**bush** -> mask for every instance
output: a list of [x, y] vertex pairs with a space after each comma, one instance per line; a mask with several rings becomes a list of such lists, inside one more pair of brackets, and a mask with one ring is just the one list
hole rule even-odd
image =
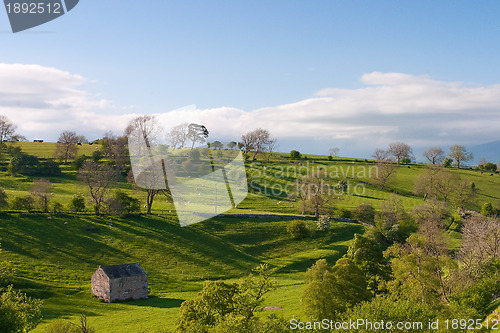
[[72, 164], [75, 170], [79, 170], [82, 166], [85, 161], [89, 159], [90, 159], [90, 157], [86, 155], [81, 155], [73, 160]]
[[401, 163], [404, 164], [409, 164], [411, 163], [411, 159], [409, 158], [403, 158], [402, 160], [401, 158]]
[[194, 170], [194, 166], [192, 162], [193, 161], [188, 160], [184, 160], [186, 161], [182, 162], [182, 169], [187, 173], [188, 173]]
[[200, 157], [200, 153], [199, 149], [192, 149], [194, 150], [190, 150], [189, 155], [189, 156], [192, 161], [199, 161]]
[[69, 205], [68, 209], [73, 212], [77, 212], [76, 213], [84, 211], [86, 207], [85, 200], [83, 196], [81, 195], [74, 195], [69, 204]]
[[309, 229], [304, 221], [298, 220], [293, 220], [287, 227], [287, 232], [295, 239], [300, 239], [305, 238], [309, 236]]
[[331, 161], [333, 160], [333, 158], [330, 154], [330, 156], [328, 156], [328, 160]]
[[132, 214], [140, 212], [140, 203], [139, 199], [130, 196], [126, 193], [119, 190], [115, 192], [114, 197], [109, 199], [107, 203], [111, 214], [119, 215], [126, 214]]
[[368, 203], [363, 203], [356, 207], [353, 212], [353, 217], [357, 220], [368, 223], [374, 223], [375, 213], [375, 211], [372, 205]]
[[35, 205], [35, 201], [33, 197], [28, 195], [29, 196], [21, 197], [15, 197], [11, 204], [11, 208], [14, 210], [25, 210], [29, 212], [33, 210]]
[[64, 207], [63, 206], [60, 202], [56, 201], [55, 200], [52, 204], [52, 212], [55, 214], [62, 213], [64, 211]]
[[338, 216], [341, 218], [351, 219], [352, 218], [352, 214], [350, 210], [346, 208], [340, 208], [338, 212]]
[[488, 203], [484, 203], [481, 210], [481, 214], [485, 216], [492, 216], [496, 213], [491, 203], [487, 202]]
[[318, 229], [322, 231], [326, 231], [330, 228], [331, 224], [331, 218], [328, 216], [323, 215], [319, 217], [317, 224]]
[[291, 152], [290, 150], [290, 155], [291, 159], [301, 159], [301, 154], [300, 152], [296, 150], [292, 150]]

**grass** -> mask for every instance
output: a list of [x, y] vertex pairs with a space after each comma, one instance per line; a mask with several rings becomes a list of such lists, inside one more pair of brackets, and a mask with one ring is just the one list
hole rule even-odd
[[[88, 315], [90, 324], [106, 332], [133, 332], [148, 328], [171, 328], [174, 324], [182, 301], [193, 297], [207, 279], [237, 280], [260, 263], [268, 263], [277, 268], [278, 289], [269, 294], [265, 305], [284, 307], [277, 312], [288, 318], [304, 317], [300, 305], [304, 273], [317, 259], [325, 258], [332, 264], [345, 253], [355, 233], [365, 233], [365, 226], [336, 222], [328, 232], [314, 231], [309, 239], [293, 240], [285, 231], [290, 219], [275, 219], [218, 217], [184, 228], [179, 226], [173, 205], [165, 201], [165, 197], [159, 196], [155, 201], [152, 216], [98, 217], [90, 214], [90, 207], [85, 214], [62, 214], [58, 215], [17, 213], [0, 214], [0, 240], [2, 247], [2, 260], [9, 260], [15, 276], [8, 281], [31, 295], [45, 300], [43, 308], [44, 321], [34, 332], [43, 332], [48, 323], [60, 318], [67, 318], [76, 323], [82, 310]], [[352, 209], [362, 203], [371, 203], [378, 211], [382, 202], [393, 194], [401, 199], [407, 211], [422, 203], [424, 199], [413, 194], [413, 183], [423, 171], [423, 165], [398, 165], [396, 179], [383, 190], [371, 183], [374, 162], [359, 159], [335, 157], [330, 162], [325, 156], [307, 155], [309, 159], [300, 161], [301, 165], [291, 163], [286, 154], [273, 154], [271, 162], [246, 163], [248, 173], [254, 182], [246, 199], [227, 213], [246, 214], [300, 214], [297, 202], [289, 197], [297, 180], [321, 167], [337, 181], [346, 179], [349, 183], [348, 193], [338, 196], [334, 203], [337, 208]], [[90, 278], [98, 265], [118, 264], [137, 261], [148, 273], [150, 285], [150, 300], [107, 304], [90, 296]], [[472, 208], [479, 210], [483, 202], [490, 202], [496, 207], [500, 198], [500, 175], [481, 174], [478, 170], [449, 169], [464, 179], [474, 182], [478, 191], [478, 201]], [[49, 178], [53, 186], [52, 200], [67, 205], [75, 194], [82, 193], [88, 198], [88, 190], [80, 184], [72, 165], [65, 165], [62, 176]], [[0, 177], [0, 186], [5, 189], [10, 199], [28, 194], [34, 179], [30, 177], [9, 175], [5, 170], [8, 162], [4, 153]], [[18, 143], [25, 152], [44, 158], [52, 157], [55, 143]], [[122, 178], [112, 190], [119, 188], [144, 202], [145, 192], [134, 188]], [[452, 249], [458, 249], [460, 242], [460, 234], [450, 230]], [[79, 153], [90, 155], [96, 146], [82, 145]], [[306, 221], [311, 229], [316, 229], [313, 219]]]
[[[144, 327], [159, 328], [165, 325], [172, 328], [181, 302], [192, 297], [206, 279], [237, 279], [246, 275], [258, 264], [266, 262], [278, 268], [277, 277], [280, 287], [270, 295], [266, 305], [282, 306], [285, 314], [301, 313], [300, 303], [295, 300], [302, 292], [304, 271], [318, 258], [327, 258], [332, 264], [346, 252], [349, 241], [355, 233], [364, 233], [364, 226], [344, 223], [335, 224], [329, 232], [314, 232], [311, 238], [298, 241], [292, 240], [285, 231], [288, 220], [217, 218], [185, 228], [179, 227], [173, 215], [163, 217], [153, 216], [134, 216], [123, 218], [66, 215], [52, 216], [41, 214], [1, 214], [0, 234], [4, 259], [10, 261], [16, 276], [11, 282], [32, 296], [46, 299], [43, 309], [44, 323], [34, 332], [41, 332], [47, 323], [57, 318], [66, 317], [76, 321], [80, 312], [84, 311], [88, 314], [90, 322], [101, 328], [109, 327], [119, 317], [130, 318], [130, 322], [113, 328], [113, 332], [135, 331]], [[112, 304], [103, 303], [90, 295], [90, 277], [98, 265], [116, 264], [137, 261], [148, 273], [152, 296], [149, 300]]]

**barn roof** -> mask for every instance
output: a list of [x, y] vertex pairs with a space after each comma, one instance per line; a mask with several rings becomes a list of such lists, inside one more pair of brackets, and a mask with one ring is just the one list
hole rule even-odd
[[99, 266], [110, 279], [117, 278], [144, 275], [148, 274], [136, 263], [130, 264], [115, 265], [105, 266]]

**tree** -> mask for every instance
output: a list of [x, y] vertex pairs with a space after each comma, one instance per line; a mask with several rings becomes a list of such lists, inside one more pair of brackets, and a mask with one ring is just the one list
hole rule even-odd
[[444, 151], [439, 147], [432, 147], [427, 150], [423, 153], [424, 157], [426, 157], [433, 165], [442, 163], [445, 157], [444, 155]]
[[403, 242], [412, 233], [417, 229], [411, 217], [405, 210], [401, 199], [394, 194], [391, 194], [391, 196], [381, 204], [381, 210], [376, 219], [376, 223], [375, 235], [379, 238], [382, 236], [387, 242]]
[[485, 216], [490, 217], [494, 215], [495, 215], [495, 211], [491, 203], [489, 202], [487, 202], [482, 205], [481, 214]]
[[318, 173], [305, 176], [301, 179], [300, 185], [297, 186], [297, 195], [300, 200], [300, 206], [302, 210], [302, 214], [309, 212], [313, 213], [316, 218], [318, 218], [320, 214], [330, 214], [333, 210], [333, 191], [329, 183], [326, 173], [320, 174]]
[[377, 168], [375, 173], [371, 175], [376, 184], [380, 186], [382, 190], [383, 189], [395, 175], [397, 170], [397, 165], [392, 161], [388, 159], [384, 160], [377, 160], [376, 164]]
[[30, 193], [38, 200], [39, 205], [43, 213], [48, 213], [49, 209], [49, 204], [51, 196], [51, 192], [52, 188], [50, 181], [47, 179], [40, 179], [34, 181], [34, 186], [30, 189]]
[[296, 150], [292, 150], [291, 152], [290, 150], [290, 157], [291, 159], [295, 159], [296, 160], [301, 159], [301, 154], [300, 152]]
[[401, 142], [394, 142], [396, 143], [391, 143], [389, 146], [388, 152], [396, 159], [398, 165], [401, 161], [403, 159], [410, 159], [411, 161], [412, 155], [412, 150], [411, 146], [405, 143]]
[[41, 308], [43, 301], [38, 299], [32, 299], [22, 292], [13, 290], [11, 285], [4, 289], [0, 289], [0, 332], [5, 333], [27, 332], [34, 329], [42, 319], [41, 312]]
[[338, 154], [340, 150], [340, 148], [336, 147], [332, 147], [334, 148], [330, 148], [329, 151], [329, 156], [338, 156]]
[[387, 159], [389, 155], [389, 152], [379, 148], [376, 148], [372, 156], [376, 161], [383, 161]]
[[367, 285], [364, 274], [349, 258], [340, 258], [333, 267], [329, 266], [325, 259], [318, 260], [312, 267], [307, 270], [305, 277], [306, 283], [306, 287], [304, 288], [303, 301], [306, 313], [311, 317], [315, 319], [330, 318], [334, 318], [340, 313], [360, 302], [370, 299], [370, 294], [367, 289]]
[[390, 270], [387, 262], [384, 258], [383, 253], [377, 242], [370, 238], [356, 233], [350, 244], [347, 253], [347, 257], [351, 259], [354, 264], [364, 272], [367, 283], [367, 287], [373, 294], [377, 293], [379, 284], [383, 281], [388, 281]]
[[92, 199], [94, 203], [95, 212], [98, 216], [101, 212], [102, 205], [105, 199], [106, 194], [108, 190], [113, 184], [116, 178], [116, 171], [111, 166], [97, 163], [96, 161], [88, 160], [83, 163], [81, 168], [79, 169], [78, 174], [79, 179], [88, 187]]
[[454, 173], [451, 172], [440, 166], [434, 166], [427, 167], [425, 172], [419, 175], [415, 183], [414, 188], [415, 194], [424, 194], [424, 201], [429, 196], [436, 200], [442, 198], [446, 204], [450, 195], [454, 193], [460, 181], [460, 177]]
[[450, 150], [449, 157], [453, 159], [457, 164], [457, 167], [460, 168], [461, 163], [472, 160], [473, 158], [473, 154], [468, 152], [467, 151], [464, 145], [457, 145], [454, 145], [449, 148]]
[[78, 213], [84, 211], [86, 207], [85, 200], [85, 198], [81, 194], [79, 195], [74, 195], [69, 204], [68, 207], [70, 211]]
[[464, 266], [468, 276], [473, 281], [477, 281], [490, 266], [494, 259], [498, 260], [500, 257], [500, 219], [496, 218], [480, 216], [471, 216], [465, 220], [462, 229], [462, 240], [460, 249], [458, 255]]
[[270, 158], [274, 150], [276, 149], [277, 145], [277, 138], [270, 138], [268, 141], [267, 145], [268, 157], [267, 162], [271, 161], [270, 160]]
[[25, 210], [29, 212], [30, 212], [34, 209], [34, 205], [35, 203], [33, 198], [30, 194], [26, 196], [22, 197], [15, 197], [11, 203], [11, 208], [15, 210]]
[[209, 133], [205, 126], [197, 124], [191, 123], [190, 125], [189, 123], [187, 137], [192, 143], [191, 150], [194, 149], [195, 144], [198, 143], [202, 143], [206, 141], [204, 140], [208, 137]]
[[261, 128], [256, 129], [243, 135], [242, 136], [242, 142], [245, 147], [245, 155], [251, 151], [255, 151], [254, 152], [252, 159], [255, 160], [257, 155], [265, 150], [267, 145], [269, 144], [269, 140], [271, 139], [271, 135], [269, 131]]
[[178, 147], [180, 148], [184, 148], [187, 139], [188, 131], [188, 123], [182, 123], [172, 128], [167, 134], [166, 138], [168, 143], [174, 150]]
[[219, 149], [219, 150], [223, 148], [224, 145], [219, 141], [215, 141], [211, 144], [211, 148], [215, 149], [215, 150]]
[[77, 143], [79, 143], [79, 137], [75, 132], [71, 131], [65, 131], [61, 133], [56, 145], [56, 150], [54, 154], [54, 157], [64, 161], [64, 164], [67, 164], [68, 159], [72, 159], [76, 157], [78, 149]]
[[125, 166], [130, 163], [129, 160], [129, 152], [127, 146], [127, 136], [118, 136], [109, 131], [105, 135], [105, 137], [101, 140], [102, 148], [105, 157], [110, 160], [113, 161], [117, 169], [121, 172], [125, 172]]
[[233, 150], [238, 144], [237, 142], [233, 141], [232, 141], [228, 143], [227, 146], [229, 149]]
[[23, 137], [22, 136], [17, 134], [16, 135], [16, 130], [17, 126], [12, 123], [6, 116], [2, 115], [0, 115], [0, 157], [1, 155], [6, 141], [16, 141]]
[[477, 194], [477, 189], [474, 184], [466, 180], [461, 180], [457, 185], [455, 189], [455, 194], [454, 203], [460, 210], [465, 211], [466, 207], [474, 204], [476, 200]]
[[[217, 326], [222, 327], [228, 318], [232, 323], [226, 324], [234, 324], [233, 320], [239, 321], [240, 331], [247, 332], [248, 327], [254, 320], [254, 314], [263, 301], [266, 294], [277, 287], [271, 277], [274, 272], [267, 264], [263, 264], [254, 269], [254, 273], [237, 283], [228, 283], [221, 281], [206, 281], [202, 289], [194, 299], [184, 301], [181, 305], [176, 327], [179, 332], [205, 332]], [[226, 330], [215, 331], [218, 332], [226, 332]]]

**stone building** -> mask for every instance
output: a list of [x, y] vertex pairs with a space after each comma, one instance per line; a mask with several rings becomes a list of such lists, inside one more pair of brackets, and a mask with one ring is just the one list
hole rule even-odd
[[131, 299], [135, 300], [148, 298], [148, 280], [147, 273], [136, 263], [131, 264], [127, 264], [107, 266], [99, 266], [92, 276], [92, 294], [105, 301], [110, 303], [111, 302], [127, 300]]

